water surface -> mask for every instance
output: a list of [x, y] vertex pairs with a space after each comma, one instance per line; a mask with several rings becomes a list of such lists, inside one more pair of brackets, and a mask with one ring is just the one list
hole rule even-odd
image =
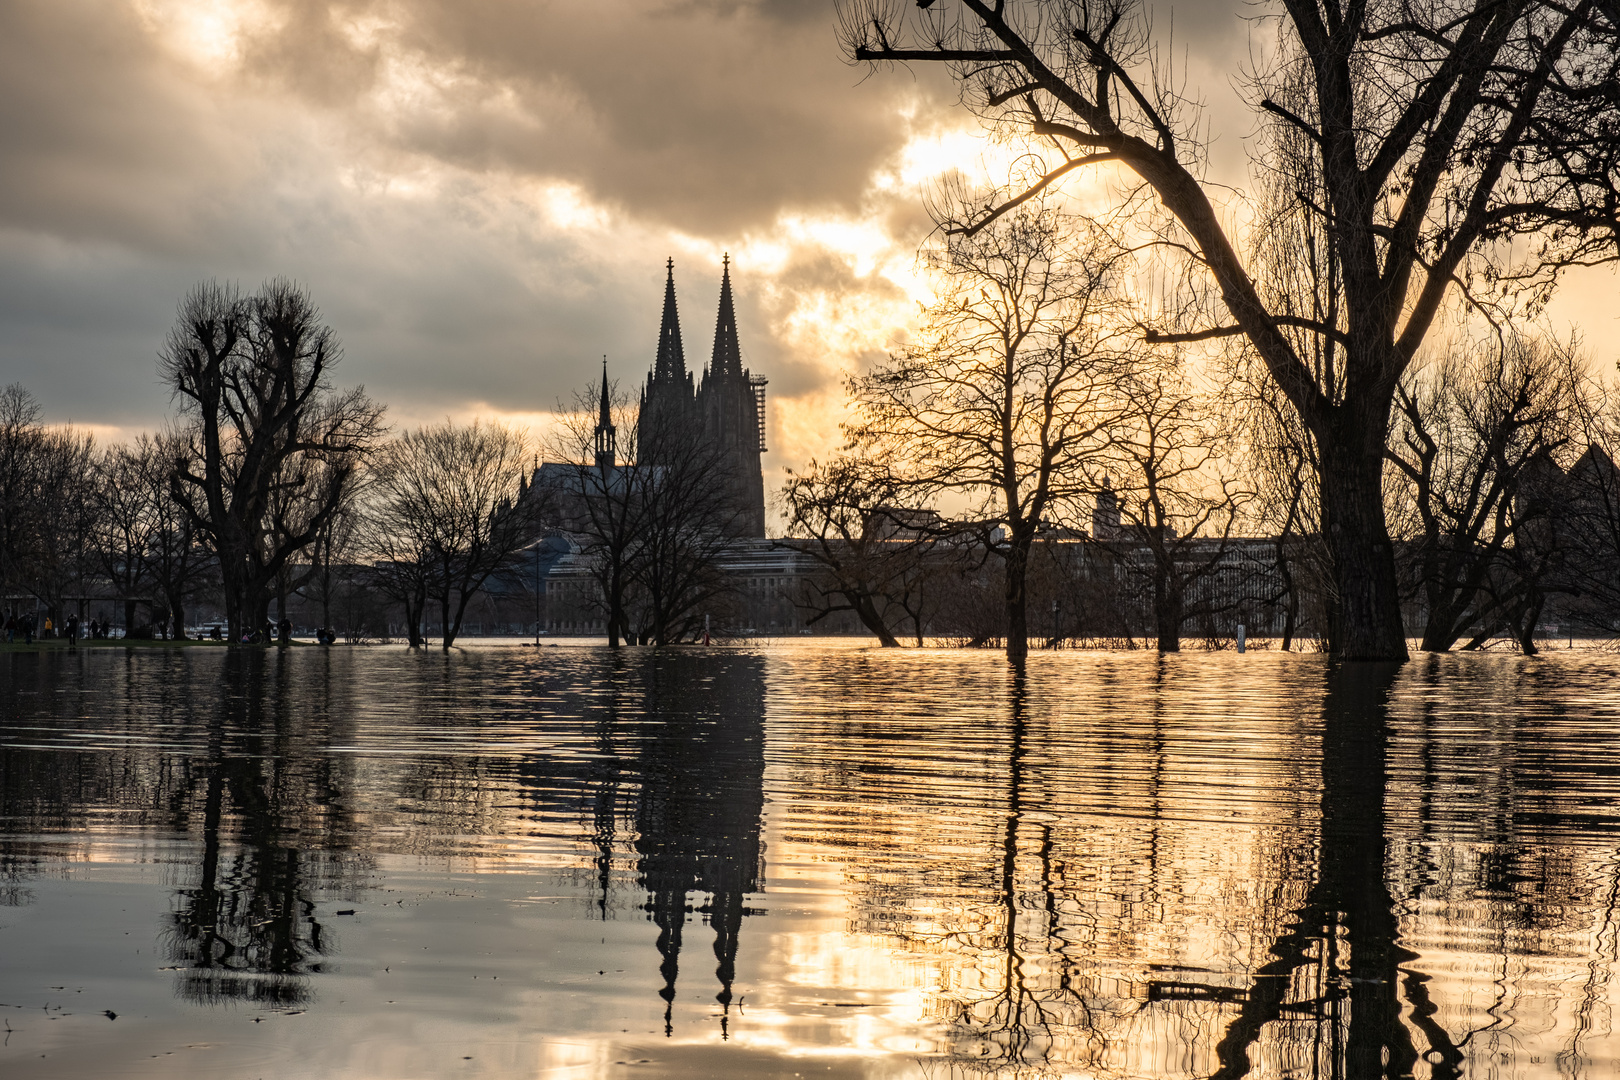
[[1321, 657], [1267, 654], [1038, 654], [1019, 673], [991, 652], [887, 651], [817, 641], [740, 651], [472, 648], [447, 655], [381, 648], [0, 654], [0, 1076], [23, 1077], [618, 1077], [622, 1076], [1605, 1077], [1620, 1073], [1613, 1025], [1620, 875], [1619, 659], [1605, 654], [1425, 657], [1403, 666], [1329, 666]]

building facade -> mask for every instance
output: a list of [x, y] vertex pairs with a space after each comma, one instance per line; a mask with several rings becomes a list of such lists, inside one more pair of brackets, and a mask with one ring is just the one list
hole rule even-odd
[[725, 486], [732, 511], [731, 534], [743, 538], [762, 538], [766, 535], [762, 458], [765, 448], [765, 379], [743, 368], [727, 256], [724, 262], [712, 355], [699, 380], [686, 367], [673, 272], [673, 259], [669, 261], [657, 356], [642, 392], [637, 425], [637, 446], [640, 462], [656, 466], [671, 454], [697, 454], [713, 467], [715, 483]]

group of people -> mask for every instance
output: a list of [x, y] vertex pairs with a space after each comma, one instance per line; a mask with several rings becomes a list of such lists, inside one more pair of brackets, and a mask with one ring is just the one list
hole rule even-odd
[[23, 636], [25, 643], [32, 644], [36, 628], [36, 614], [30, 611], [21, 613], [9, 612], [4, 623], [5, 642], [10, 643], [15, 641], [19, 635]]
[[[239, 639], [240, 644], [275, 644], [284, 646], [291, 644], [293, 626], [285, 616], [277, 622], [266, 620], [261, 630], [256, 631], [245, 629]], [[315, 635], [317, 643], [324, 645], [336, 644], [337, 636], [336, 631], [329, 628], [316, 628]]]
[[[64, 637], [70, 646], [76, 645], [81, 635], [91, 639], [109, 638], [113, 629], [111, 621], [92, 619], [84, 625], [76, 615], [69, 614], [58, 628], [47, 615], [42, 619], [36, 611], [26, 610], [7, 611], [3, 624], [4, 641], [9, 644], [20, 640], [25, 644], [33, 645], [36, 635], [42, 639], [58, 636]], [[272, 644], [287, 645], [291, 643], [293, 626], [284, 616], [279, 622], [266, 621], [261, 629], [244, 631], [239, 640], [244, 644]], [[316, 643], [332, 646], [338, 640], [335, 629], [322, 627], [315, 630]], [[216, 641], [221, 639], [220, 626], [210, 627], [209, 636]]]
[[42, 639], [55, 636], [58, 630], [71, 646], [76, 645], [83, 630], [88, 638], [101, 639], [108, 637], [112, 628], [111, 622], [94, 619], [83, 625], [76, 615], [69, 614], [58, 629], [47, 615], [43, 620], [43, 627], [38, 613], [31, 611], [12, 611], [7, 613], [3, 626], [4, 640], [8, 643], [14, 643], [20, 636], [24, 644], [33, 644], [37, 632]]

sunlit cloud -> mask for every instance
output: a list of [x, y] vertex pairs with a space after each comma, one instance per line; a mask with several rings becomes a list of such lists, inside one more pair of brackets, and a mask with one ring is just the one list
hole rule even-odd
[[220, 78], [230, 74], [244, 59], [244, 40], [251, 35], [277, 31], [284, 25], [286, 16], [272, 5], [251, 0], [132, 0], [132, 6], [142, 24], [175, 59], [201, 72]]

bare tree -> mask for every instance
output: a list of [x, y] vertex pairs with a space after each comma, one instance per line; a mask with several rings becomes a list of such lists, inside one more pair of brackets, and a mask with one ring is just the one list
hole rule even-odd
[[412, 484], [401, 476], [397, 495], [380, 484], [372, 487], [361, 520], [361, 546], [373, 564], [367, 579], [379, 592], [402, 606], [408, 646], [413, 649], [425, 647], [425, 614], [429, 596], [439, 592], [438, 566], [433, 546], [435, 531], [422, 500], [411, 497]]
[[1535, 529], [1554, 509], [1546, 500], [1528, 498], [1534, 470], [1564, 449], [1570, 437], [1580, 379], [1579, 360], [1573, 349], [1515, 338], [1478, 349], [1459, 348], [1404, 380], [1397, 389], [1395, 427], [1388, 455], [1401, 483], [1391, 485], [1392, 519], [1403, 542], [1402, 563], [1407, 590], [1420, 601], [1425, 615], [1421, 648], [1444, 652], [1467, 633], [1489, 633], [1509, 622], [1519, 624], [1531, 605], [1555, 552], [1536, 543]]
[[8, 595], [31, 593], [49, 617], [60, 623], [68, 594], [77, 586], [81, 594], [93, 560], [91, 544], [96, 512], [93, 439], [70, 428], [50, 428], [43, 424], [39, 404], [19, 383], [0, 389], [0, 583]]
[[[1121, 468], [1113, 494], [1121, 521], [1110, 536], [1096, 537], [1125, 561], [1129, 571], [1146, 576], [1159, 652], [1179, 652], [1182, 628], [1191, 618], [1208, 618], [1242, 608], [1259, 582], [1246, 563], [1232, 558], [1231, 540], [1241, 512], [1254, 495], [1233, 476], [1231, 462], [1221, 460], [1219, 449], [1230, 442], [1209, 396], [1199, 394], [1173, 365], [1161, 364], [1131, 376], [1125, 384], [1133, 406], [1115, 430], [1111, 455]], [[1136, 553], [1146, 551], [1146, 562], [1137, 567]]]
[[577, 394], [570, 408], [560, 408], [548, 450], [564, 463], [546, 469], [553, 490], [532, 492], [530, 497], [547, 499], [560, 514], [562, 527], [581, 539], [581, 558], [595, 582], [610, 648], [616, 648], [632, 635], [628, 610], [644, 550], [646, 487], [656, 473], [651, 467], [636, 466], [639, 426], [628, 398], [607, 381], [605, 361], [602, 382]]
[[[1560, 594], [1560, 612], [1564, 623], [1605, 634], [1620, 632], [1620, 468], [1613, 457], [1620, 446], [1620, 397], [1611, 380], [1583, 374], [1576, 386], [1567, 421], [1570, 442], [1561, 457], [1574, 459], [1565, 471], [1539, 463], [1528, 471], [1515, 502], [1525, 503], [1514, 511], [1531, 519], [1523, 532], [1532, 560], [1550, 551], [1557, 555], [1544, 593]], [[1521, 628], [1529, 625], [1531, 620], [1521, 619]]]
[[144, 435], [136, 446], [117, 446], [108, 448], [97, 458], [95, 494], [99, 512], [95, 523], [92, 546], [100, 571], [123, 604], [123, 624], [127, 635], [135, 634], [138, 624], [137, 606], [149, 582], [146, 558], [150, 517], [145, 471], [152, 449], [150, 439]]
[[125, 633], [134, 633], [139, 625], [136, 603], [145, 596], [154, 613], [167, 612], [167, 633], [176, 638], [184, 637], [186, 607], [208, 566], [208, 552], [201, 546], [187, 514], [173, 497], [171, 479], [175, 460], [186, 452], [185, 438], [174, 433], [142, 434], [132, 443], [110, 448], [97, 459], [97, 510], [94, 545], [101, 572], [123, 600]]
[[171, 479], [174, 461], [186, 452], [185, 437], [170, 430], [149, 438], [144, 433], [133, 448], [140, 465], [136, 476], [142, 486], [147, 517], [144, 532], [145, 540], [142, 557], [149, 579], [165, 600], [170, 617], [172, 637], [179, 638], [185, 635], [187, 606], [196, 592], [210, 583], [216, 562], [198, 534], [191, 517], [174, 497]]
[[462, 427], [449, 422], [404, 434], [387, 446], [379, 457], [374, 476], [373, 523], [368, 537], [385, 574], [395, 575], [389, 585], [405, 598], [413, 645], [419, 643], [418, 623], [426, 600], [438, 603], [441, 645], [447, 651], [459, 635], [468, 603], [497, 574], [511, 569], [515, 556], [538, 536], [540, 508], [535, 501], [521, 497], [529, 456], [526, 438], [516, 430], [497, 423], [476, 422]]
[[61, 627], [72, 592], [83, 597], [94, 562], [92, 538], [98, 513], [94, 446], [92, 436], [67, 428], [45, 431], [37, 446], [32, 518], [25, 564], [31, 590], [57, 628]]
[[635, 598], [626, 608], [634, 638], [644, 643], [665, 645], [695, 633], [702, 619], [734, 590], [721, 564], [747, 511], [734, 500], [730, 471], [735, 465], [734, 455], [682, 418], [660, 414], [641, 436], [640, 463], [631, 471], [638, 504], [639, 550], [633, 568]]
[[1072, 512], [1089, 487], [1085, 468], [1107, 443], [1107, 433], [1123, 410], [1116, 383], [1132, 362], [1112, 318], [1116, 306], [1112, 293], [1121, 257], [1098, 228], [1033, 201], [975, 230], [965, 226], [974, 204], [965, 201], [939, 214], [942, 244], [926, 253], [942, 292], [917, 343], [848, 384], [859, 414], [848, 430], [858, 452], [897, 463], [891, 477], [916, 505], [946, 493], [971, 500], [983, 543], [1004, 562], [1006, 646], [1010, 658], [1026, 655], [1028, 632], [1026, 581], [1030, 549], [1041, 526]]
[[931, 577], [938, 571], [936, 550], [945, 532], [944, 523], [934, 511], [905, 507], [901, 501], [907, 493], [885, 470], [854, 456], [842, 455], [821, 466], [812, 460], [805, 473], [791, 473], [783, 491], [788, 514], [788, 538], [785, 545], [808, 556], [819, 570], [808, 582], [809, 595], [798, 598], [816, 611], [811, 624], [838, 611], [851, 611], [884, 647], [896, 647], [907, 622], [919, 647], [923, 644]]
[[335, 334], [322, 321], [308, 293], [290, 281], [278, 278], [244, 300], [234, 287], [211, 283], [198, 286], [181, 303], [176, 323], [160, 355], [162, 373], [177, 397], [188, 442], [187, 453], [175, 463], [174, 495], [217, 554], [232, 642], [266, 621], [271, 587], [286, 563], [313, 543], [325, 521], [338, 510], [360, 464], [382, 432], [382, 409], [357, 388], [339, 392], [330, 385], [330, 370], [342, 353]]
[[0, 390], [0, 585], [8, 597], [23, 589], [33, 526], [32, 519], [38, 480], [38, 457], [45, 436], [40, 405], [21, 384], [13, 383]]
[[1171, 249], [1187, 250], [1192, 274], [1211, 288], [1207, 323], [1172, 328], [1161, 341], [1244, 336], [1310, 432], [1320, 455], [1323, 536], [1335, 576], [1334, 651], [1349, 658], [1398, 659], [1406, 656], [1395, 563], [1382, 501], [1384, 439], [1397, 386], [1445, 305], [1458, 297], [1482, 305], [1506, 293], [1544, 300], [1567, 267], [1613, 261], [1620, 252], [1620, 10], [1607, 1], [1424, 0], [1392, 5], [1284, 0], [1270, 66], [1252, 77], [1252, 99], [1268, 134], [1255, 165], [1288, 174], [1268, 190], [1288, 193], [1282, 210], [1313, 222], [1324, 302], [1266, 288], [1262, 253], [1289, 236], [1266, 228], [1239, 237], [1214, 202], [1203, 172], [1207, 133], [1199, 104], [1184, 95], [1143, 5], [1132, 0], [954, 0], [914, 5], [901, 0], [844, 0], [839, 13], [845, 54], [857, 62], [943, 63], [962, 87], [962, 100], [997, 132], [1016, 139], [1044, 161], [1031, 180], [959, 226], [965, 234], [983, 230], [1071, 172], [1105, 164], [1129, 171], [1165, 210], [1161, 218], [1139, 189], [1122, 194], [1120, 204]]
[[[332, 610], [335, 599], [355, 586], [355, 577], [350, 563], [358, 548], [361, 533], [360, 504], [363, 497], [360, 484], [351, 489], [351, 497], [323, 524], [310, 548], [310, 561], [297, 588], [299, 594], [319, 605], [322, 628], [334, 628]], [[347, 627], [352, 631], [359, 628]]]

